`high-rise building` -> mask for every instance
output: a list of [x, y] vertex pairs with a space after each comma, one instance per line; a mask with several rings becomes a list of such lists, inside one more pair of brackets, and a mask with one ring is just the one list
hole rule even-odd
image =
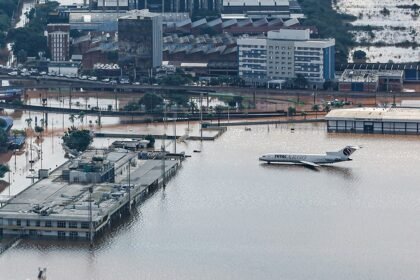
[[48, 42], [48, 46], [50, 53], [52, 61], [65, 61], [69, 59], [70, 37], [70, 24], [55, 23], [57, 24], [47, 24]]
[[[265, 78], [264, 82], [271, 80], [283, 80], [296, 78], [300, 74], [312, 83], [322, 83], [326, 81], [334, 79], [335, 59], [335, 39], [310, 39], [310, 29], [299, 30], [293, 29], [281, 29], [277, 31], [269, 31], [267, 37], [238, 39], [239, 75], [249, 83], [253, 82], [256, 76]], [[250, 53], [256, 53], [260, 47], [264, 45], [265, 41], [265, 52], [264, 56], [249, 55], [249, 49], [254, 50]], [[262, 75], [264, 71], [265, 77]], [[249, 43], [254, 41], [254, 44]]]
[[267, 60], [266, 56], [267, 52], [266, 48], [267, 46], [267, 40], [264, 38], [246, 38], [239, 38], [237, 42], [239, 58], [239, 74], [248, 84], [257, 85], [265, 84], [267, 80]]
[[136, 79], [138, 75], [149, 75], [154, 68], [162, 66], [162, 19], [160, 15], [155, 13], [151, 13], [147, 10], [136, 10], [128, 12], [126, 16], [120, 17], [118, 20], [118, 32], [119, 64], [125, 72]]

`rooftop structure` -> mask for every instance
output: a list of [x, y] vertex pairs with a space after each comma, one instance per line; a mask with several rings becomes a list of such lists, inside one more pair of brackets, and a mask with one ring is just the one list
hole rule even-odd
[[416, 109], [400, 108], [353, 108], [351, 109], [336, 109], [329, 112], [325, 118], [327, 121], [327, 127], [329, 132], [344, 132], [367, 133], [381, 133], [404, 134], [420, 134], [420, 110]]

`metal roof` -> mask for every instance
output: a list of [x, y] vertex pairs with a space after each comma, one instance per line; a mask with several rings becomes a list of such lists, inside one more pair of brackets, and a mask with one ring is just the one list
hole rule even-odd
[[420, 109], [398, 108], [352, 108], [350, 109], [336, 109], [329, 112], [325, 117], [326, 120], [371, 120], [375, 121], [398, 122], [420, 122]]

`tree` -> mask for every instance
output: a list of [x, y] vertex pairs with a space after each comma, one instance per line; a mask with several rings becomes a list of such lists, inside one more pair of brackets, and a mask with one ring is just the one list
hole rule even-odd
[[24, 50], [22, 49], [18, 51], [17, 56], [17, 61], [20, 63], [25, 63], [27, 59], [27, 52]]
[[306, 78], [301, 74], [297, 74], [296, 78], [293, 79], [293, 82], [294, 86], [300, 89], [303, 89], [307, 87], [308, 86], [308, 82]]
[[9, 167], [8, 165], [0, 164], [0, 178], [3, 178], [6, 173], [10, 171]]
[[366, 52], [365, 52], [361, 50], [358, 50], [354, 51], [353, 55], [353, 59], [355, 60], [364, 61], [366, 60], [366, 56], [367, 56]]
[[125, 111], [136, 111], [140, 110], [140, 107], [138, 103], [136, 102], [130, 102], [124, 106], [123, 109]]
[[292, 106], [288, 107], [288, 116], [294, 116], [296, 113], [296, 108], [294, 107], [290, 107]]
[[316, 112], [316, 117], [317, 119], [317, 114], [320, 109], [319, 105], [318, 104], [314, 104], [312, 107], [312, 110]]
[[69, 120], [72, 124], [72, 127], [74, 127], [75, 118], [76, 118], [74, 114], [70, 114], [69, 119]]
[[85, 115], [85, 113], [81, 111], [78, 116], [77, 118], [78, 118], [82, 126], [83, 129], [83, 123]]
[[148, 148], [150, 148], [154, 147], [155, 142], [155, 138], [151, 135], [147, 135], [146, 137], [145, 135], [145, 140], [148, 140], [149, 142], [147, 145]]
[[178, 92], [168, 94], [168, 99], [175, 103], [179, 106], [187, 106], [189, 101], [189, 97], [186, 91], [176, 91]]
[[6, 132], [2, 129], [0, 129], [0, 147], [7, 147], [8, 140], [8, 136]]
[[89, 130], [80, 130], [76, 128], [73, 126], [66, 131], [65, 134], [62, 138], [65, 145], [70, 149], [80, 151], [85, 151], [89, 146], [93, 140], [93, 138]]
[[218, 117], [218, 126], [220, 126], [220, 116], [223, 111], [224, 107], [220, 105], [217, 105], [215, 108], [216, 113]]
[[5, 128], [7, 126], [7, 122], [2, 118], [0, 118], [0, 128]]
[[152, 111], [156, 109], [156, 107], [163, 104], [163, 98], [155, 94], [150, 93], [146, 93], [140, 100], [139, 103], [144, 105], [147, 111]]

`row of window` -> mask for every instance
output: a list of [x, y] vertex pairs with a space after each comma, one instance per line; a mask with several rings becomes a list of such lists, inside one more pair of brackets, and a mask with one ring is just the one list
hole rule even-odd
[[[19, 219], [16, 220], [16, 225], [19, 226], [30, 226], [41, 227], [41, 221], [39, 220], [25, 220], [23, 221]], [[68, 228], [78, 228], [78, 222], [73, 221], [69, 221], [67, 226], [67, 221], [57, 221], [57, 227], [60, 228], [66, 228], [68, 225]], [[81, 222], [80, 224], [80, 228], [88, 229], [89, 227], [89, 222]], [[48, 220], [46, 220], [43, 224], [44, 227], [52, 227], [52, 221]], [[10, 219], [8, 221], [8, 225], [13, 225], [14, 220]]]
[[[281, 49], [282, 50], [287, 50], [285, 49], [289, 50], [293, 50], [293, 47], [289, 46], [289, 47], [282, 46]], [[272, 49], [274, 49], [277, 50], [281, 48], [278, 46], [270, 46], [267, 48]]]

